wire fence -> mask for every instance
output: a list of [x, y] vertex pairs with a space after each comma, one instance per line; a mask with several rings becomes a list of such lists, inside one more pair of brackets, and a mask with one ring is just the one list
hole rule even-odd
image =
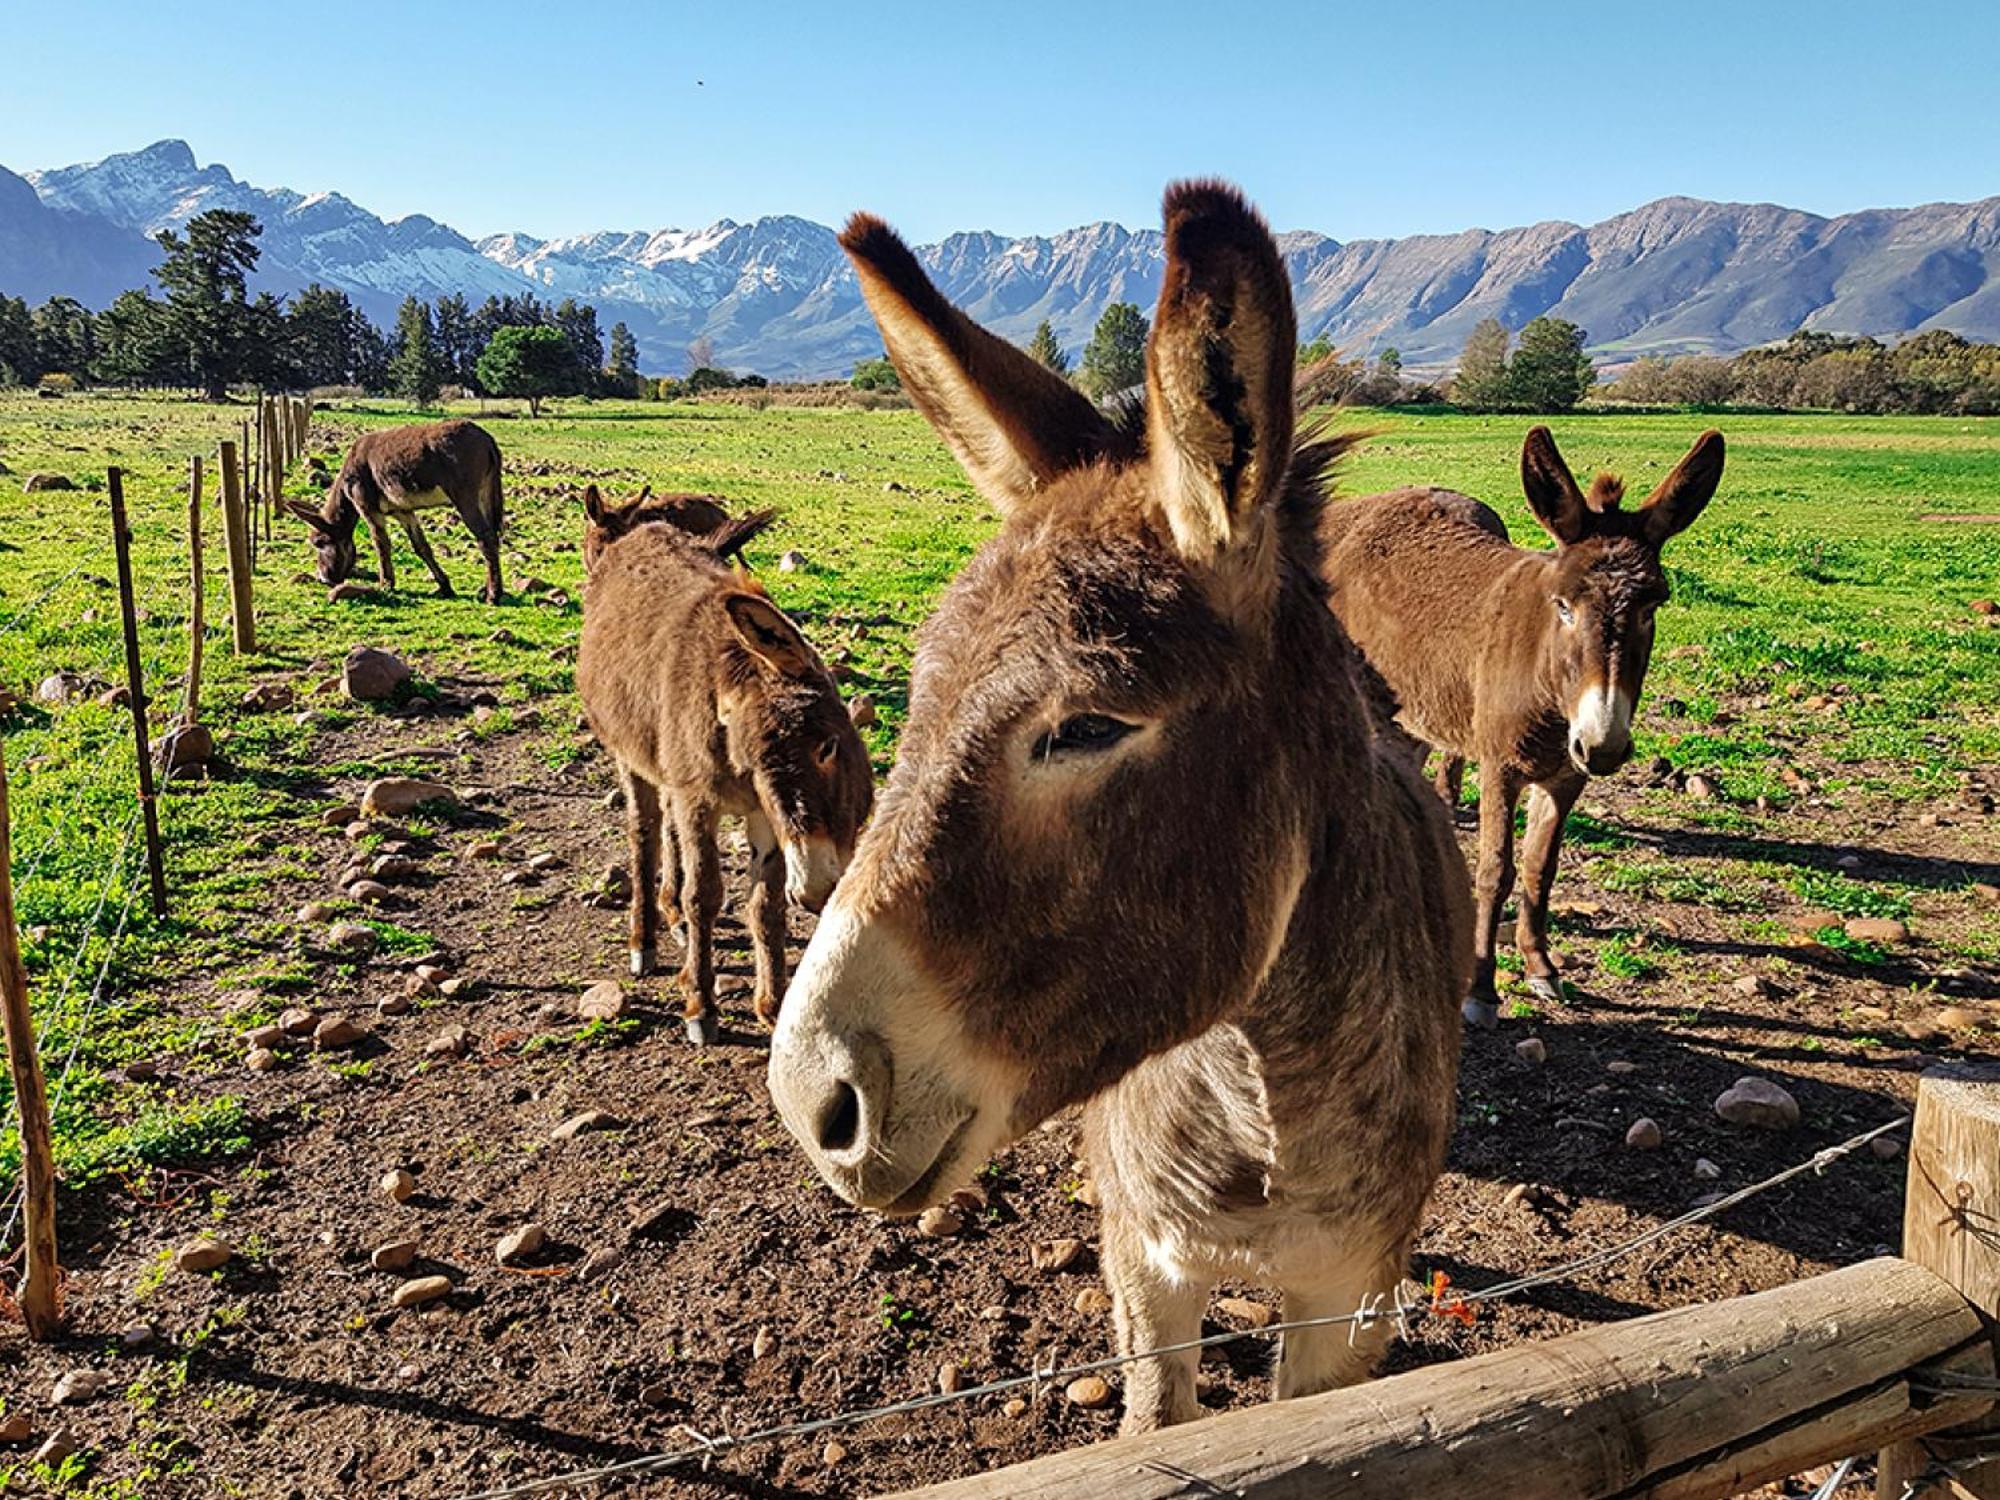
[[1803, 1176], [1816, 1175], [1872, 1141], [1909, 1125], [1904, 1115], [1814, 1154], [1809, 1158], [1621, 1242], [1544, 1271], [1525, 1274], [1486, 1288], [1454, 1294], [1437, 1275], [1428, 1287], [1378, 1294], [1351, 1313], [1279, 1322], [1259, 1328], [1232, 1331], [1075, 1364], [1042, 1368], [977, 1385], [737, 1434], [710, 1437], [684, 1426], [691, 1445], [680, 1449], [470, 1493], [459, 1500], [512, 1500], [617, 1480], [654, 1475], [679, 1466], [706, 1461], [724, 1453], [855, 1427], [897, 1416], [1027, 1390], [1038, 1394], [1043, 1388], [1157, 1357], [1277, 1336], [1299, 1330], [1346, 1326], [1357, 1332], [1384, 1321], [1394, 1322], [1405, 1338], [1418, 1320], [1429, 1317], [1464, 1323], [1472, 1308], [1602, 1269], [1635, 1254], [1662, 1239]]

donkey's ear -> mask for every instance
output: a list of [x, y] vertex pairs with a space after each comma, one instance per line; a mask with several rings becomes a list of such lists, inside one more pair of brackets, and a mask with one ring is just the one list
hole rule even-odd
[[983, 329], [944, 299], [901, 239], [879, 218], [857, 213], [840, 236], [904, 389], [944, 440], [981, 493], [1004, 512], [1063, 473], [1090, 463], [1106, 449], [1111, 427], [1082, 393], [1015, 347]]
[[331, 529], [319, 512], [302, 501], [287, 498], [283, 503], [287, 512], [310, 526], [315, 532], [326, 533]]
[[1698, 517], [1719, 486], [1725, 463], [1725, 442], [1720, 432], [1712, 429], [1702, 434], [1684, 457], [1645, 501], [1640, 511], [1648, 540], [1656, 547], [1688, 527]]
[[762, 594], [745, 592], [730, 595], [724, 603], [730, 621], [744, 647], [766, 667], [784, 676], [799, 677], [809, 673], [814, 663], [813, 653], [795, 625]]
[[587, 485], [583, 495], [583, 505], [588, 521], [594, 525], [602, 525], [605, 519], [606, 509], [602, 495], [597, 485], [593, 482]]
[[1523, 490], [1534, 515], [1557, 542], [1567, 545], [1579, 541], [1588, 531], [1592, 513], [1569, 468], [1559, 452], [1548, 427], [1538, 425], [1530, 429], [1522, 447], [1521, 470]]
[[1211, 558], [1238, 536], [1247, 517], [1279, 495], [1293, 455], [1296, 325], [1289, 282], [1275, 243], [1265, 223], [1236, 190], [1220, 183], [1195, 182], [1171, 186], [1164, 201], [1165, 262], [1158, 309], [1147, 352], [1147, 449], [1179, 550], [1191, 558]]

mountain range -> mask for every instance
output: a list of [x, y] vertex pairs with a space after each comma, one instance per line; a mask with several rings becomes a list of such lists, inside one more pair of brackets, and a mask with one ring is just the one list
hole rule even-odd
[[[212, 207], [248, 209], [265, 226], [253, 288], [292, 293], [313, 280], [343, 290], [385, 327], [404, 296], [521, 294], [594, 303], [602, 325], [628, 323], [648, 371], [679, 373], [694, 338], [711, 339], [722, 365], [790, 379], [840, 375], [881, 348], [832, 228], [788, 215], [701, 229], [594, 233], [544, 240], [512, 232], [474, 240], [420, 213], [387, 222], [337, 193], [251, 187], [220, 164], [200, 165], [186, 142], [169, 140], [92, 163], [17, 174], [0, 167], [0, 291], [38, 301], [60, 292], [99, 308], [124, 288], [144, 285], [159, 257], [150, 237]], [[1553, 221], [1512, 229], [1341, 242], [1308, 230], [1278, 236], [1296, 288], [1302, 339], [1323, 335], [1350, 355], [1397, 347], [1409, 370], [1448, 370], [1474, 324], [1491, 315], [1516, 328], [1544, 312], [1581, 324], [1600, 363], [1616, 364], [1642, 353], [1729, 352], [1809, 329], [1893, 337], [1933, 327], [2000, 341], [2000, 200], [1854, 212], [1830, 218], [1770, 204], [1733, 204], [1670, 196], [1590, 226]], [[946, 294], [999, 333], [1023, 342], [1044, 317], [1074, 354], [1108, 303], [1131, 300], [1150, 312], [1161, 274], [1161, 235], [1102, 222], [1043, 237], [958, 232], [917, 252]]]

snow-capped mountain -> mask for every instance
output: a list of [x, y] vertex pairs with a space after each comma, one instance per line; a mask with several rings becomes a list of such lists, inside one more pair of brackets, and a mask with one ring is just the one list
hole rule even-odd
[[[1892, 336], [1932, 327], [2000, 340], [2000, 199], [1823, 217], [1785, 208], [1668, 197], [1590, 227], [1554, 221], [1513, 229], [1342, 243], [1308, 230], [1280, 235], [1297, 294], [1302, 336], [1324, 335], [1349, 353], [1396, 346], [1411, 369], [1447, 369], [1475, 323], [1493, 315], [1514, 328], [1545, 312], [1581, 323], [1599, 355], [1617, 360], [1645, 352], [1729, 352], [1807, 327]], [[185, 142], [166, 141], [100, 162], [24, 174], [36, 203], [24, 201], [21, 178], [0, 172], [0, 289], [20, 296], [62, 290], [98, 305], [126, 284], [146, 237], [215, 206], [250, 210], [265, 224], [257, 285], [288, 293], [314, 280], [345, 290], [383, 324], [404, 296], [522, 294], [595, 303], [603, 323], [628, 322], [648, 370], [679, 371], [696, 336], [712, 339], [722, 363], [783, 379], [840, 374], [881, 346], [830, 228], [788, 215], [688, 229], [609, 231], [544, 240], [502, 233], [474, 241], [421, 214], [385, 222], [337, 193], [253, 188], [216, 163], [202, 168]], [[1022, 341], [1046, 317], [1067, 349], [1079, 350], [1106, 304], [1123, 300], [1151, 309], [1161, 274], [1161, 236], [1100, 222], [1044, 238], [961, 232], [917, 252], [948, 295], [1001, 334]], [[58, 243], [79, 247], [68, 281]]]

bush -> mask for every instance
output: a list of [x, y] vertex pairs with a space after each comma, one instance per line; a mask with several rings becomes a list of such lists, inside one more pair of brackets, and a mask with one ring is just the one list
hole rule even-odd
[[77, 389], [77, 381], [72, 374], [65, 372], [50, 372], [42, 375], [38, 382], [40, 389], [62, 393], [69, 393]]

